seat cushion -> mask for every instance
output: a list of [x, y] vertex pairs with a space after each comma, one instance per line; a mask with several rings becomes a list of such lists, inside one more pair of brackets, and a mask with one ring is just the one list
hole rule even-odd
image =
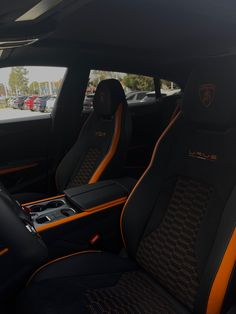
[[127, 258], [122, 258], [108, 253], [87, 251], [62, 258], [41, 268], [35, 274], [20, 298], [17, 309], [21, 309], [21, 313], [42, 314], [46, 314], [98, 313], [151, 313], [170, 314], [179, 313], [184, 314], [189, 312], [173, 299], [174, 298], [163, 290], [156, 282], [133, 262]]

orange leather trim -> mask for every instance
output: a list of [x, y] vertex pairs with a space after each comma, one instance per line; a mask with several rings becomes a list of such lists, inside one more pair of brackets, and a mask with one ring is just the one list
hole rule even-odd
[[127, 197], [123, 197], [116, 200], [111, 201], [97, 206], [80, 213], [74, 215], [54, 222], [48, 223], [44, 225], [37, 228], [38, 233], [39, 232], [42, 232], [49, 229], [54, 228], [69, 222], [73, 221], [92, 215], [96, 213], [115, 206], [123, 204], [126, 201]]
[[120, 227], [122, 239], [125, 247], [126, 247], [125, 239], [124, 237], [122, 223], [124, 216], [126, 208], [132, 196], [139, 185], [148, 172], [151, 168], [155, 158], [157, 152], [160, 144], [163, 139], [175, 123], [177, 119], [178, 119], [181, 113], [180, 111], [179, 113], [175, 115], [175, 117], [171, 120], [169, 124], [163, 132], [159, 138], [156, 144], [152, 155], [151, 160], [147, 168], [136, 184], [129, 196], [125, 204], [121, 214], [120, 223]]
[[99, 179], [107, 166], [113, 157], [115, 153], [116, 152], [120, 137], [121, 130], [122, 110], [122, 104], [120, 104], [115, 115], [115, 124], [114, 133], [111, 145], [108, 151], [108, 152], [97, 168], [92, 176], [89, 181], [89, 184], [96, 183]]
[[16, 167], [7, 168], [3, 168], [1, 169], [0, 167], [0, 175], [2, 175], [18, 172], [31, 168], [35, 167], [39, 164], [37, 163], [31, 163], [33, 164], [24, 165]]
[[178, 104], [175, 108], [175, 110], [174, 110], [170, 119], [170, 123], [172, 121], [177, 114], [178, 113], [180, 112], [180, 105]]
[[0, 251], [0, 256], [2, 256], [6, 254], [7, 252], [8, 254], [9, 249], [7, 248], [3, 249]]
[[228, 245], [223, 258], [213, 283], [208, 301], [206, 314], [220, 314], [221, 312], [222, 307], [224, 299], [229, 282], [232, 273], [236, 260], [236, 229], [235, 229], [231, 238]]
[[64, 256], [53, 260], [47, 263], [40, 267], [32, 274], [27, 283], [26, 286], [28, 286], [34, 277], [42, 270], [48, 266], [52, 264], [67, 258], [78, 255], [89, 253], [101, 253], [101, 251], [97, 250], [86, 250], [88, 251], [83, 251], [67, 255]]
[[61, 198], [65, 196], [64, 194], [60, 195], [59, 195], [48, 198], [43, 199], [36, 201], [23, 204], [20, 205], [22, 206], [28, 206], [36, 204], [43, 202], [48, 201], [55, 199]]

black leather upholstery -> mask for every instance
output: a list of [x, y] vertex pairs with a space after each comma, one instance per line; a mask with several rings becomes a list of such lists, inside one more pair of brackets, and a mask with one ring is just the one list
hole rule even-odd
[[[62, 193], [67, 188], [77, 187], [89, 183], [94, 174], [105, 158], [112, 147], [112, 143], [117, 139], [117, 144], [113, 150], [111, 157], [103, 168], [99, 175], [92, 183], [105, 179], [123, 177], [123, 168], [126, 158], [127, 151], [132, 132], [132, 122], [131, 117], [128, 111], [126, 98], [121, 84], [116, 79], [109, 79], [100, 82], [97, 88], [94, 99], [94, 111], [90, 116], [83, 127], [76, 142], [60, 163], [56, 171], [56, 184], [58, 193]], [[14, 195], [14, 198], [22, 204], [42, 198], [39, 193], [20, 193]], [[116, 133], [117, 128], [120, 130]], [[49, 196], [44, 195], [44, 198]]]
[[100, 82], [97, 88], [94, 98], [93, 106], [95, 111], [99, 116], [110, 117], [114, 115], [118, 108], [118, 107], [121, 103], [125, 104], [126, 102], [126, 98], [122, 88], [118, 80], [112, 79], [108, 79], [110, 80], [105, 80]]
[[14, 199], [18, 201], [21, 204], [23, 204], [36, 201], [37, 200], [44, 199], [49, 197], [49, 195], [41, 193], [37, 193], [31, 192], [33, 193], [27, 192], [29, 193], [17, 193], [13, 195]]
[[195, 122], [207, 125], [207, 128], [214, 126], [218, 128], [221, 127], [229, 128], [230, 126], [235, 125], [236, 120], [235, 113], [235, 89], [236, 75], [235, 71], [232, 71], [230, 64], [218, 64], [215, 66], [216, 62], [212, 61], [204, 69], [200, 68], [192, 73], [187, 85], [183, 101], [183, 110], [186, 120]]
[[120, 130], [118, 142], [114, 155], [100, 175], [99, 179], [105, 179], [110, 177], [114, 178], [118, 176], [122, 176], [122, 169], [125, 159], [127, 149], [131, 134], [131, 119], [127, 110], [127, 104], [124, 92], [122, 87], [118, 80], [110, 79], [100, 82], [97, 88], [94, 99], [94, 111], [91, 115], [81, 131], [77, 141], [61, 162], [56, 173], [56, 180], [58, 191], [62, 192], [65, 188], [83, 185], [88, 183], [96, 170], [103, 160], [109, 150], [114, 139], [115, 126], [117, 122], [119, 111], [121, 111]]
[[[107, 313], [154, 313], [153, 309], [158, 308], [165, 311], [160, 313], [172, 313], [185, 314], [189, 313], [168, 294], [149, 277], [143, 272], [138, 267], [135, 263], [128, 259], [118, 257], [108, 253], [87, 251], [77, 254], [55, 262], [41, 269], [34, 277], [34, 283], [27, 292], [27, 297], [22, 297], [18, 307], [18, 311], [23, 308], [22, 314], [27, 314], [31, 313], [38, 314], [54, 314], [94, 313], [105, 313], [99, 306], [95, 300], [99, 293], [104, 293], [107, 295], [103, 298]], [[137, 299], [138, 297], [142, 303], [142, 311], [137, 311], [138, 304]], [[39, 305], [35, 302], [35, 295], [39, 296]], [[91, 298], [91, 305], [88, 307], [87, 301]], [[157, 302], [150, 303], [153, 296]], [[171, 304], [166, 303], [171, 298]], [[111, 298], [111, 302], [108, 301], [109, 295]], [[129, 302], [125, 301], [128, 296]], [[57, 287], [55, 292], [55, 282]], [[63, 279], [61, 276], [63, 271]], [[150, 309], [154, 304], [154, 308]]]
[[102, 181], [92, 184], [84, 185], [80, 187], [76, 187], [69, 189], [65, 190], [65, 195], [68, 200], [76, 207], [74, 208], [79, 208], [85, 210], [90, 209], [100, 204], [104, 204], [118, 199], [123, 197], [127, 197], [129, 195], [136, 183], [135, 179], [126, 177], [128, 178], [121, 178], [114, 180], [108, 180]]
[[[71, 258], [65, 259], [62, 266], [56, 263], [38, 273], [24, 293], [22, 300], [28, 300], [29, 304], [21, 306], [25, 313], [39, 313], [39, 308], [43, 308], [43, 313], [63, 313], [61, 306], [66, 313], [137, 313], [179, 314], [190, 313], [202, 314], [207, 312], [209, 294], [225, 253], [228, 244], [235, 229], [236, 213], [235, 209], [236, 195], [236, 149], [233, 144], [236, 140], [236, 112], [225, 81], [227, 72], [229, 78], [233, 78], [236, 72], [236, 65], [222, 59], [205, 64], [194, 71], [187, 86], [183, 113], [179, 115], [166, 130], [165, 136], [158, 141], [151, 164], [131, 194], [123, 211], [121, 228], [128, 256], [123, 259], [116, 257], [106, 270], [94, 277], [89, 275], [100, 265], [110, 263], [111, 255], [105, 257], [104, 261], [98, 261], [96, 254], [89, 255], [96, 265], [87, 264], [83, 272], [79, 266], [80, 257], [78, 256], [77, 266], [70, 266], [72, 262]], [[61, 301], [62, 295], [52, 290], [58, 288], [64, 290], [66, 302]], [[39, 303], [33, 301], [35, 295], [43, 293], [44, 299]], [[190, 92], [193, 92], [193, 106], [191, 111], [191, 102]], [[223, 307], [221, 307], [214, 313], [223, 313]], [[77, 275], [81, 270], [84, 276]], [[224, 112], [230, 110], [231, 116]], [[223, 121], [218, 117], [221, 112]], [[207, 313], [214, 314], [209, 308]], [[207, 83], [204, 91], [201, 87]], [[129, 268], [133, 260], [134, 266]], [[226, 93], [224, 102], [223, 93]], [[113, 272], [109, 270], [114, 266]], [[126, 263], [128, 268], [123, 268]], [[121, 268], [117, 267], [117, 262]]]

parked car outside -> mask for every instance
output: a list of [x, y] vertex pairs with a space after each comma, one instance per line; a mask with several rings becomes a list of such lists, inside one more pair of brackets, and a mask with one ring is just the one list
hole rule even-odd
[[14, 96], [10, 97], [9, 96], [7, 103], [10, 108], [13, 108], [14, 100], [17, 98]]
[[148, 91], [132, 91], [134, 92], [130, 92], [126, 95], [126, 99], [128, 103], [128, 104], [137, 103], [139, 102], [146, 96], [147, 92]]
[[40, 96], [36, 98], [35, 99], [33, 103], [32, 109], [30, 110], [34, 111], [37, 111], [44, 112], [46, 107], [47, 100], [48, 100], [50, 96]]
[[[144, 98], [140, 101], [143, 104], [151, 104], [156, 102], [156, 95], [155, 91], [151, 91], [153, 92], [148, 92]], [[175, 89], [171, 90], [171, 89], [169, 90], [161, 89], [161, 95], [162, 97], [174, 95], [179, 93], [182, 91], [179, 89]]]
[[47, 101], [46, 103], [45, 112], [51, 113], [55, 105], [55, 103], [57, 96], [51, 96]]
[[156, 95], [155, 91], [151, 91], [153, 92], [148, 92], [146, 95], [140, 102], [143, 104], [146, 103], [144, 104], [148, 104], [156, 102]]
[[29, 110], [33, 110], [33, 108], [34, 100], [39, 96], [29, 96], [24, 102], [24, 109]]
[[93, 108], [93, 103], [94, 95], [96, 94], [92, 93], [91, 94], [87, 94], [85, 97], [83, 105], [83, 110], [86, 111], [91, 111]]
[[24, 108], [23, 109], [24, 105], [24, 101], [25, 101], [27, 97], [25, 96], [18, 96], [17, 98], [16, 96], [12, 103], [13, 110], [14, 109], [19, 109], [23, 110]]

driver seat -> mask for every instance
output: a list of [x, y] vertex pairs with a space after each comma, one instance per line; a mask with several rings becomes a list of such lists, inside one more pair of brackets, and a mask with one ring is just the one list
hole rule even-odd
[[230, 304], [230, 300], [226, 298], [236, 259], [236, 233], [235, 229], [236, 213], [236, 148], [233, 144], [236, 140], [236, 110], [235, 101], [236, 65], [230, 61], [220, 60], [206, 62], [193, 71], [186, 88], [182, 111], [171, 122], [157, 142], [149, 167], [138, 182], [125, 205], [121, 219], [121, 231], [128, 257], [124, 258], [108, 253], [96, 251], [81, 252], [60, 258], [43, 266], [34, 273], [20, 298], [17, 310], [25, 314], [58, 314], [91, 313], [96, 314], [119, 313], [141, 313], [176, 314], [198, 313], [217, 314], [224, 313]]

